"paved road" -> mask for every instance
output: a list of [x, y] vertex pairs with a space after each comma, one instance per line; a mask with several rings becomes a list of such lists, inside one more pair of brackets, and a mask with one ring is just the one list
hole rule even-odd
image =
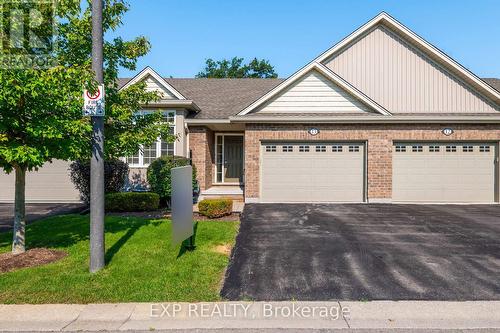
[[[27, 222], [30, 223], [43, 218], [56, 215], [79, 212], [85, 207], [81, 204], [75, 203], [59, 203], [45, 204], [39, 203], [41, 204], [26, 204], [26, 214]], [[0, 203], [0, 232], [4, 232], [12, 229], [13, 218], [14, 214], [14, 204]]]
[[257, 300], [478, 300], [500, 300], [500, 205], [413, 205], [379, 204], [247, 204], [243, 213], [241, 227], [221, 295], [230, 300], [252, 299]]

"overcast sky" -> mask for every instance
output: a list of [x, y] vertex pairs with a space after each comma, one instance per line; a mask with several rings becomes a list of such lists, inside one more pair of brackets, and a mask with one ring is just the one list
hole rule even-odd
[[[415, 32], [481, 77], [500, 77], [500, 0], [395, 0], [391, 1], [371, 0], [358, 1], [348, 0], [245, 0], [130, 0], [131, 9], [124, 18], [124, 25], [117, 33], [128, 39], [138, 35], [146, 35], [152, 43], [152, 51], [139, 61], [138, 70], [149, 65], [163, 76], [192, 77], [202, 69], [206, 58], [222, 59], [237, 56], [249, 59], [255, 57], [268, 59], [274, 66], [280, 77], [287, 77], [328, 48], [382, 11], [386, 11]], [[121, 77], [129, 77], [135, 74], [122, 69]]]

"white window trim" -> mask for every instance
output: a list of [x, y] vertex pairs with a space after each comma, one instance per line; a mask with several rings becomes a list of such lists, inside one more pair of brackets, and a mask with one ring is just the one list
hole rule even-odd
[[[129, 167], [132, 168], [145, 168], [149, 166], [149, 163], [144, 163], [143, 145], [140, 145], [139, 152], [139, 163], [128, 163]], [[172, 113], [173, 115], [173, 123], [172, 121], [174, 136], [177, 132], [176, 123], [176, 116], [177, 118], [176, 110], [164, 110], [160, 112], [167, 113]], [[160, 157], [161, 153], [161, 138], [158, 138], [156, 142], [155, 141], [156, 147], [156, 154], [157, 158]], [[176, 152], [177, 148], [176, 141], [172, 144], [174, 145], [173, 150], [173, 155], [176, 156]], [[127, 157], [126, 157], [122, 159], [126, 162], [127, 162]], [[139, 112], [143, 112], [148, 110], [142, 110]]]
[[[213, 185], [241, 185], [245, 182], [225, 182], [224, 161], [224, 136], [242, 136], [244, 140], [244, 133], [217, 133], [214, 135], [215, 157], [215, 170], [213, 178]], [[221, 182], [217, 181], [218, 166], [217, 159], [218, 150], [217, 145], [217, 141], [218, 137], [222, 137], [222, 177]], [[245, 165], [245, 155], [243, 151], [243, 177], [244, 179]], [[243, 143], [243, 150], [244, 148], [244, 142]]]

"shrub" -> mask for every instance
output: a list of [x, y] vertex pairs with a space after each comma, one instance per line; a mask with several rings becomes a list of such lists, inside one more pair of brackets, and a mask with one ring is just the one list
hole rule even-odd
[[125, 212], [144, 211], [148, 211], [157, 210], [159, 207], [159, 201], [160, 199], [158, 194], [149, 192], [119, 192], [117, 193], [112, 193], [106, 194], [105, 199], [105, 207], [106, 211]]
[[[171, 169], [175, 167], [185, 166], [190, 164], [190, 160], [186, 158], [178, 156], [162, 156], [151, 163], [147, 170], [147, 180], [151, 191], [157, 193], [161, 199], [167, 202], [170, 202], [172, 188], [171, 177]], [[192, 180], [194, 189], [196, 186], [196, 170], [193, 165], [193, 175]]]
[[[129, 172], [128, 164], [120, 160], [108, 160], [104, 162], [104, 171], [105, 193], [113, 193], [122, 190], [128, 178]], [[70, 177], [77, 190], [79, 190], [81, 199], [88, 203], [90, 200], [90, 161], [75, 161], [70, 166]]]
[[225, 199], [206, 199], [199, 202], [198, 205], [199, 213], [210, 218], [216, 218], [232, 214], [232, 209], [233, 203], [232, 199]]

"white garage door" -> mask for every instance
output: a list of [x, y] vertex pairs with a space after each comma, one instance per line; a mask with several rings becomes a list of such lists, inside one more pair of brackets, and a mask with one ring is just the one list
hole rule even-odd
[[488, 143], [420, 143], [394, 143], [393, 148], [393, 201], [436, 202], [471, 202], [490, 203], [495, 201], [496, 167], [496, 145]]
[[289, 143], [285, 142], [275, 143], [263, 143], [261, 150], [261, 202], [364, 202], [364, 145], [360, 143], [318, 143], [307, 142]]
[[[47, 163], [36, 172], [28, 172], [26, 178], [26, 198], [27, 202], [76, 202], [80, 201], [78, 192], [74, 187], [69, 176], [69, 162], [56, 160], [51, 163]], [[7, 175], [0, 169], [0, 202], [13, 202], [15, 193], [15, 178], [14, 171]]]

